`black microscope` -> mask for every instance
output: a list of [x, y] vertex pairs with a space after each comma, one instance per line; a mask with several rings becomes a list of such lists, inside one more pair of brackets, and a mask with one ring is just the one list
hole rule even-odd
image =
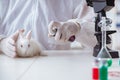
[[[94, 8], [94, 11], [97, 15], [95, 19], [95, 34], [97, 41], [97, 43], [94, 48], [93, 52], [93, 56], [95, 56], [95, 58], [98, 54], [102, 46], [102, 36], [101, 27], [98, 26], [100, 25], [98, 25], [101, 20], [102, 17], [106, 17], [107, 21], [106, 22], [107, 25], [109, 25], [113, 22], [108, 18], [107, 19], [106, 12], [112, 9], [115, 5], [115, 0], [86, 0], [88, 6], [90, 6]], [[106, 33], [106, 44], [111, 44], [111, 40], [110, 35], [116, 32], [116, 30], [107, 30]], [[118, 58], [119, 56], [119, 55], [118, 51], [115, 51], [107, 47], [108, 50], [112, 58]]]

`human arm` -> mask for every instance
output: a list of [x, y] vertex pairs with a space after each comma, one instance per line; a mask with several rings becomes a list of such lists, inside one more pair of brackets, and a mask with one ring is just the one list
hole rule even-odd
[[10, 57], [16, 57], [17, 56], [16, 49], [16, 43], [19, 33], [19, 31], [25, 31], [23, 30], [19, 30], [17, 31], [13, 34], [7, 37], [0, 35], [0, 52], [4, 53], [5, 54]]
[[[74, 41], [75, 39], [80, 42], [86, 45], [86, 44], [90, 44], [88, 45], [92, 46], [95, 44], [91, 44], [93, 43], [89, 41], [94, 41], [95, 43], [94, 28], [94, 22], [93, 22], [95, 15], [93, 9], [93, 8], [87, 6], [86, 2], [83, 0], [83, 2], [74, 8], [73, 13], [73, 19], [67, 20], [69, 21], [62, 22], [58, 22], [54, 21], [50, 22], [49, 27], [48, 25], [49, 31], [49, 35], [55, 35], [51, 37], [53, 37], [56, 39], [54, 40], [66, 42], [70, 41]], [[72, 40], [69, 39], [73, 38], [72, 39]], [[75, 37], [72, 36], [74, 35]]]

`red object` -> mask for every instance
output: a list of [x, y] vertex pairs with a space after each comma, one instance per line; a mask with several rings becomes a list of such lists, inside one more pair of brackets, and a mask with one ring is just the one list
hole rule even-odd
[[93, 80], [98, 80], [99, 78], [99, 69], [96, 67], [95, 66], [92, 70], [92, 76]]

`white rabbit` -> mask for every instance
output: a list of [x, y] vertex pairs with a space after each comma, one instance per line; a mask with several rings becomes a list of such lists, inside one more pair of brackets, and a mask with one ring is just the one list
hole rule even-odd
[[17, 56], [22, 57], [30, 57], [40, 55], [42, 51], [41, 48], [42, 47], [38, 44], [40, 43], [36, 43], [38, 42], [36, 41], [31, 38], [31, 33], [33, 32], [29, 31], [25, 37], [21, 31], [19, 34], [18, 39], [16, 43], [16, 48]]

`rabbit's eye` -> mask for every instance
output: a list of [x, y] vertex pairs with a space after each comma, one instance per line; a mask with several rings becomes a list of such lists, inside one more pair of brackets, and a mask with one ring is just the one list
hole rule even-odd
[[28, 47], [30, 47], [30, 44], [28, 44]]
[[23, 47], [23, 45], [20, 46]]

